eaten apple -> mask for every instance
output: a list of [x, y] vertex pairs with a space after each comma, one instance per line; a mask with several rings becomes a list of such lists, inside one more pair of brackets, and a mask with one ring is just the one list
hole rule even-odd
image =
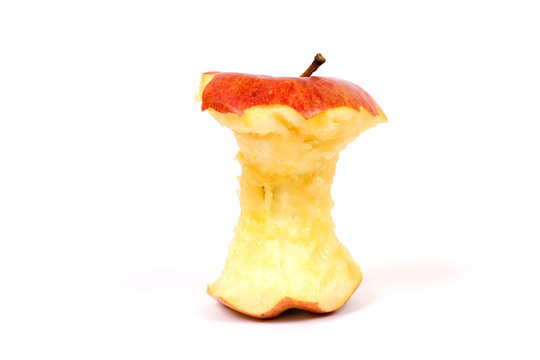
[[[202, 75], [199, 93], [195, 96], [218, 122], [232, 130], [240, 148], [237, 158], [242, 167], [239, 196], [241, 211], [224, 269], [219, 279], [208, 286], [207, 292], [218, 301], [242, 313], [259, 318], [272, 318], [290, 308], [297, 308], [316, 313], [332, 312], [346, 303], [362, 281], [361, 269], [335, 235], [331, 211], [333, 204], [330, 192], [339, 153], [363, 131], [387, 120], [377, 103], [360, 87], [345, 80], [310, 76], [312, 70], [302, 77], [275, 77], [237, 73], [209, 72]], [[317, 56], [311, 67], [317, 67]]]

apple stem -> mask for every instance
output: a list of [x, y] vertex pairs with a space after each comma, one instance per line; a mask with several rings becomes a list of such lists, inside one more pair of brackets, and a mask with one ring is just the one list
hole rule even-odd
[[326, 59], [319, 53], [317, 53], [312, 63], [304, 72], [300, 77], [308, 77], [312, 75], [321, 65], [325, 63]]

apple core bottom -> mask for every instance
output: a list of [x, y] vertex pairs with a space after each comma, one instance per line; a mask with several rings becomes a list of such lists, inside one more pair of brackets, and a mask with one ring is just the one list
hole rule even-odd
[[351, 257], [348, 251], [336, 237], [330, 211], [333, 205], [330, 193], [337, 157], [318, 162], [317, 171], [301, 173], [281, 174], [262, 172], [257, 166], [246, 163], [243, 153], [238, 155], [243, 170], [240, 179], [240, 192], [241, 214], [235, 230], [236, 235], [229, 247], [229, 254], [221, 277], [208, 287], [208, 293], [220, 302], [242, 313], [259, 318], [271, 318], [290, 308], [302, 309], [316, 313], [324, 313], [334, 311], [343, 305], [355, 291], [362, 279], [361, 269]]

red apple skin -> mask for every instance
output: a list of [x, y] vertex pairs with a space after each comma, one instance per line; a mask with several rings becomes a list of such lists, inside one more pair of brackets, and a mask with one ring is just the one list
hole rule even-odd
[[260, 105], [285, 105], [294, 109], [307, 119], [328, 109], [340, 107], [348, 107], [358, 110], [362, 108], [368, 111], [375, 117], [381, 109], [370, 95], [358, 86], [350, 82], [335, 78], [311, 77], [275, 77], [237, 73], [209, 72], [204, 74], [215, 75], [210, 82], [204, 88], [202, 96], [202, 111], [211, 108], [221, 113], [234, 113], [240, 115], [248, 108]]
[[218, 301], [224, 305], [236, 311], [244, 314], [249, 316], [261, 319], [270, 319], [276, 317], [282, 313], [286, 310], [293, 308], [304, 310], [314, 313], [318, 313], [318, 314], [327, 312], [320, 309], [317, 302], [307, 302], [295, 300], [289, 297], [284, 298], [270, 310], [264, 313], [258, 314], [254, 314], [246, 312], [232, 305], [220, 297], [214, 297], [208, 290], [208, 293]]

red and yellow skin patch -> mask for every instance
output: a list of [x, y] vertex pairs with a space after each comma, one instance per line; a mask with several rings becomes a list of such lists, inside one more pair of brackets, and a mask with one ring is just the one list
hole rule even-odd
[[235, 73], [208, 72], [203, 75], [203, 83], [206, 83], [202, 95], [202, 111], [210, 108], [221, 113], [234, 113], [241, 116], [246, 109], [260, 105], [281, 105], [288, 106], [294, 109], [306, 119], [326, 110], [341, 107], [348, 107], [356, 110], [365, 109], [374, 116], [380, 111], [379, 107], [370, 95], [357, 85], [342, 79], [317, 77], [275, 77]]

